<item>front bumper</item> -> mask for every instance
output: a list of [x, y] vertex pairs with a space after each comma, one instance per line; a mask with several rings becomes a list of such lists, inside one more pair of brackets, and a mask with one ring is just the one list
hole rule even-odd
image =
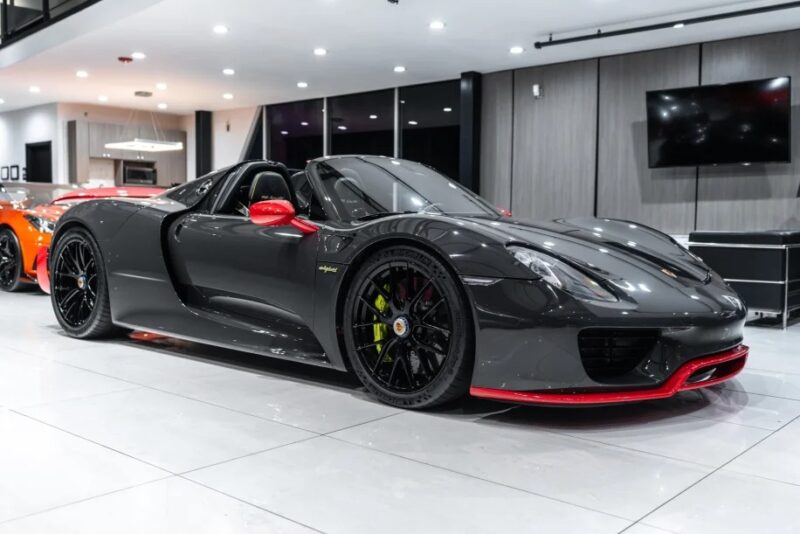
[[42, 291], [47, 294], [50, 294], [51, 290], [50, 275], [48, 267], [49, 253], [49, 246], [40, 246], [37, 253], [36, 260], [36, 279], [39, 286]]
[[517, 391], [477, 387], [470, 387], [470, 394], [476, 397], [523, 404], [567, 405], [598, 405], [626, 403], [669, 398], [681, 392], [708, 387], [727, 381], [736, 376], [744, 368], [749, 352], [749, 347], [741, 345], [733, 349], [717, 354], [690, 361], [681, 366], [668, 380], [656, 388], [642, 389], [591, 391], [587, 392], [549, 391]]
[[[630, 301], [600, 305], [581, 302], [554, 290], [543, 282], [506, 279], [487, 286], [468, 285], [475, 321], [475, 364], [471, 383], [475, 391], [544, 392], [551, 395], [611, 392], [652, 391], [662, 387], [690, 362], [735, 350], [742, 344], [746, 311], [729, 288], [716, 282], [686, 288], [687, 295], [696, 295], [699, 300], [673, 293], [644, 303]], [[650, 331], [657, 339], [630, 367], [617, 374], [598, 374], [588, 367], [584, 334], [610, 331], [613, 336], [617, 330], [624, 332]]]

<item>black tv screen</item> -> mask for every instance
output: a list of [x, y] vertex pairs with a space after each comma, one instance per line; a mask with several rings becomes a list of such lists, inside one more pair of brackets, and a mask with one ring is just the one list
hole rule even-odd
[[790, 130], [791, 126], [791, 81], [789, 77], [776, 78], [736, 83], [647, 92], [649, 168], [766, 162], [791, 162]]

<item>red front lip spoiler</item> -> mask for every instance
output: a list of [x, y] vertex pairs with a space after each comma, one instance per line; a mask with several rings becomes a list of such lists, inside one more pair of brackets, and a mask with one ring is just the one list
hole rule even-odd
[[[638, 390], [585, 392], [572, 394], [562, 392], [532, 391], [516, 391], [476, 387], [470, 387], [471, 396], [509, 402], [527, 404], [571, 405], [593, 405], [626, 403], [669, 398], [680, 392], [713, 386], [733, 378], [744, 368], [749, 352], [748, 346], [742, 345], [724, 352], [696, 359], [688, 362], [682, 366], [663, 384], [655, 388]], [[693, 376], [703, 372], [711, 373], [706, 379], [698, 382], [689, 382]]]

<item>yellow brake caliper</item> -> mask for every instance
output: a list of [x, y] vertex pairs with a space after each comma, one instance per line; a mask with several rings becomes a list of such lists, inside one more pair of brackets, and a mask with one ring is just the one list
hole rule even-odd
[[[388, 332], [388, 325], [381, 322], [379, 317], [374, 316], [374, 321], [376, 321], [373, 327], [374, 342], [378, 343], [375, 348], [377, 349], [379, 356], [382, 350], [382, 345], [380, 342], [387, 338]], [[374, 302], [376, 309], [382, 313], [389, 311], [389, 304], [380, 292]], [[385, 358], [387, 362], [391, 361], [391, 357], [387, 354]], [[384, 286], [384, 290], [388, 292], [390, 288], [388, 286]]]

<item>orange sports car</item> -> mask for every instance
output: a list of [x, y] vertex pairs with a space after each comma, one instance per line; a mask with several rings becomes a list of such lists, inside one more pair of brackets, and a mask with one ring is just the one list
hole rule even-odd
[[49, 247], [53, 230], [59, 218], [73, 205], [90, 199], [119, 197], [148, 198], [161, 193], [165, 189], [148, 187], [121, 187], [82, 189], [73, 185], [62, 185], [29, 183], [9, 184], [0, 184], [0, 290], [9, 292], [20, 290], [37, 282], [37, 271], [38, 255]]

